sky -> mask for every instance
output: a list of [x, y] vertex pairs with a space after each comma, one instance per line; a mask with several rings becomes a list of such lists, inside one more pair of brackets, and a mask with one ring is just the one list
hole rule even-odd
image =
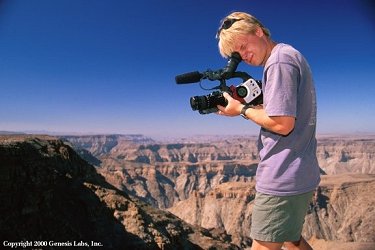
[[[206, 95], [212, 91], [202, 90], [198, 84], [176, 85], [175, 76], [186, 72], [222, 69], [228, 61], [219, 55], [215, 35], [221, 20], [232, 11], [242, 11], [250, 13], [259, 19], [271, 32], [273, 41], [291, 44], [303, 54], [311, 66], [317, 94], [318, 114], [317, 134], [346, 133], [375, 133], [375, 4], [369, 0], [323, 0], [309, 1], [289, 0], [285, 1], [245, 0], [234, 1], [224, 0], [209, 1], [195, 0], [139, 0], [135, 1], [95, 0], [0, 0], [0, 131], [43, 131], [66, 134], [76, 133], [81, 134], [143, 134], [149, 136], [184, 136], [204, 134], [221, 135], [255, 135], [260, 131], [258, 126], [240, 117], [229, 118], [213, 114], [203, 115], [191, 110], [189, 100], [191, 96]], [[241, 63], [238, 68], [258, 79], [262, 79], [262, 68]], [[202, 81], [204, 87], [216, 87], [220, 82]], [[241, 83], [236, 79], [226, 83], [236, 85]]]

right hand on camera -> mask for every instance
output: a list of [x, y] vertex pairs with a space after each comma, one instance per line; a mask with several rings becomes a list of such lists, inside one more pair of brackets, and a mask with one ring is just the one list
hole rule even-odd
[[229, 94], [226, 92], [224, 92], [223, 95], [226, 99], [228, 102], [227, 106], [216, 105], [219, 110], [217, 113], [217, 114], [227, 116], [231, 116], [231, 117], [240, 115], [241, 109], [245, 106], [241, 102], [235, 99]]

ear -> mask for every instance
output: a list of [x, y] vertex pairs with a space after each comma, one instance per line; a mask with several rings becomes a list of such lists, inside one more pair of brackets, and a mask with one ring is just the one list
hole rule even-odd
[[264, 35], [264, 33], [261, 27], [257, 26], [259, 27], [256, 28], [255, 35], [259, 37], [263, 37]]

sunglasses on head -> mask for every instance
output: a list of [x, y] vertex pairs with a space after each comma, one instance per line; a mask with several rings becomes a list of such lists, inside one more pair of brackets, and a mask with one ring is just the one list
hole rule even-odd
[[224, 20], [221, 25], [217, 32], [216, 36], [216, 40], [217, 38], [219, 41], [221, 31], [224, 29], [225, 29], [225, 30], [230, 28], [234, 23], [238, 21], [243, 20], [243, 19], [228, 18]]

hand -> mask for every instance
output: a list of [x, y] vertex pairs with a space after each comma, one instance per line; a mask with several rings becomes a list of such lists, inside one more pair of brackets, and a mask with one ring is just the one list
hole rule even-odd
[[244, 105], [242, 103], [235, 99], [227, 93], [225, 92], [223, 93], [224, 99], [225, 97], [228, 102], [228, 105], [225, 107], [219, 105], [216, 107], [220, 110], [217, 113], [217, 114], [227, 116], [236, 116], [240, 115], [241, 109], [242, 109]]

